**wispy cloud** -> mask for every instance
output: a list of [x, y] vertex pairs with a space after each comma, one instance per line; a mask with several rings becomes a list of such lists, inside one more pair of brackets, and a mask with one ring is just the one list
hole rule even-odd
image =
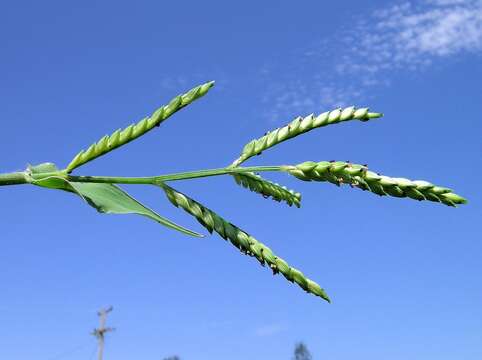
[[263, 337], [272, 336], [284, 331], [287, 330], [287, 327], [283, 325], [279, 324], [267, 324], [269, 325], [265, 325], [258, 327], [255, 331], [255, 335], [259, 337]]
[[[305, 51], [303, 58], [296, 56], [296, 64], [281, 84], [272, 85], [267, 91], [264, 101], [269, 107], [268, 116], [273, 119], [289, 113], [296, 115], [301, 114], [322, 108], [349, 105], [366, 99], [368, 90], [389, 85], [393, 74], [397, 72], [416, 71], [434, 64], [439, 60], [451, 58], [461, 54], [469, 54], [482, 53], [482, 0], [426, 0], [416, 3], [408, 1], [395, 3], [376, 10], [370, 14], [362, 14], [358, 20], [354, 20], [351, 30], [337, 33], [334, 37], [313, 45]], [[264, 76], [270, 75], [266, 67]], [[325, 54], [334, 54], [329, 57]]]
[[482, 0], [432, 0], [416, 6], [409, 2], [406, 2], [375, 11], [366, 21], [361, 21], [356, 28], [353, 36], [349, 37], [347, 43], [350, 49], [343, 57], [343, 62], [337, 66], [337, 71], [343, 74], [349, 72], [363, 72], [370, 78], [382, 71], [397, 69], [408, 69], [413, 70], [419, 67], [429, 65], [438, 58], [450, 56], [464, 52], [477, 52], [482, 50]]

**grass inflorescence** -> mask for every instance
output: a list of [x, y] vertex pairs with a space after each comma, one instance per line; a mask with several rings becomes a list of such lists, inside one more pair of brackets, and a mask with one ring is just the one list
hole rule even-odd
[[448, 188], [437, 186], [426, 181], [418, 180], [414, 181], [404, 178], [397, 178], [385, 176], [368, 170], [366, 166], [347, 162], [337, 161], [330, 162], [328, 161], [315, 162], [309, 161], [293, 166], [289, 166], [285, 167], [286, 171], [299, 179], [306, 181], [323, 181], [332, 183], [338, 186], [346, 184], [368, 191], [381, 196], [406, 197], [420, 201], [425, 200], [442, 203], [449, 206], [453, 206], [466, 203], [466, 199], [454, 193]]
[[80, 151], [69, 164], [66, 169], [69, 173], [76, 168], [119, 147], [128, 143], [138, 138], [159, 125], [174, 113], [185, 107], [206, 94], [210, 88], [214, 85], [213, 81], [197, 86], [186, 93], [173, 98], [168, 104], [157, 109], [151, 116], [147, 117], [136, 123], [130, 125], [124, 129], [117, 130], [109, 136], [105, 136], [85, 150]]
[[301, 205], [301, 194], [276, 183], [269, 181], [254, 173], [238, 173], [233, 175], [236, 183], [252, 191], [260, 194], [266, 198], [270, 197], [274, 200], [279, 202], [284, 201], [290, 206], [294, 205], [299, 208]]
[[324, 112], [317, 116], [311, 114], [303, 118], [299, 116], [288, 124], [280, 128], [268, 132], [262, 137], [253, 140], [246, 144], [242, 151], [240, 156], [232, 163], [233, 167], [238, 166], [249, 158], [260, 154], [264, 151], [282, 142], [300, 135], [317, 128], [342, 122], [353, 120], [368, 121], [368, 120], [381, 117], [382, 113], [369, 112], [369, 108], [356, 108], [352, 106], [343, 109], [339, 108], [332, 111]]
[[325, 112], [317, 116], [298, 117], [285, 126], [276, 129], [246, 144], [238, 158], [227, 167], [147, 177], [82, 176], [70, 174], [74, 169], [140, 137], [156, 127], [173, 114], [206, 94], [215, 82], [206, 82], [174, 98], [166, 105], [159, 108], [150, 116], [121, 130], [117, 130], [109, 136], [105, 136], [85, 150], [80, 151], [64, 170], [59, 170], [53, 163], [46, 163], [35, 166], [30, 166], [23, 172], [0, 174], [0, 186], [9, 185], [30, 184], [52, 189], [65, 191], [77, 195], [96, 210], [103, 213], [123, 214], [131, 213], [144, 216], [170, 228], [192, 236], [202, 236], [167, 219], [141, 203], [120, 188], [118, 184], [154, 185], [162, 188], [173, 205], [182, 209], [197, 219], [199, 223], [211, 233], [215, 232], [231, 243], [243, 253], [256, 258], [263, 265], [268, 265], [274, 273], [280, 273], [288, 280], [295, 283], [305, 291], [330, 301], [324, 290], [315, 282], [309, 279], [300, 271], [290, 266], [267, 247], [248, 233], [224, 219], [213, 211], [167, 184], [174, 181], [224, 175], [233, 176], [236, 182], [243, 187], [279, 202], [283, 202], [300, 208], [301, 194], [264, 178], [256, 173], [272, 171], [288, 173], [301, 180], [310, 181], [330, 182], [338, 186], [345, 184], [383, 196], [404, 197], [419, 200], [426, 200], [452, 206], [466, 203], [466, 199], [456, 194], [450, 189], [419, 180], [414, 181], [403, 178], [388, 177], [369, 170], [367, 166], [337, 161], [306, 162], [296, 165], [286, 165], [242, 167], [241, 164], [250, 158], [276, 145], [317, 128], [352, 120], [366, 121], [381, 117], [381, 113], [369, 112], [368, 108], [347, 107]]
[[211, 234], [214, 231], [219, 234], [222, 238], [229, 241], [244, 254], [255, 257], [263, 266], [266, 264], [270, 267], [274, 274], [280, 273], [288, 280], [295, 283], [306, 291], [320, 297], [329, 302], [331, 302], [325, 291], [315, 282], [309, 279], [300, 271], [288, 265], [288, 263], [274, 254], [271, 249], [235, 225], [224, 219], [211, 210], [184, 194], [166, 185], [162, 186], [168, 198], [173, 205], [181, 208], [196, 218], [200, 224], [204, 226]]

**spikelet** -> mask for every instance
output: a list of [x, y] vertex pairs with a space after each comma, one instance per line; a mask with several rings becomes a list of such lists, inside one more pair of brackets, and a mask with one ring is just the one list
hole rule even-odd
[[279, 273], [283, 274], [286, 279], [297, 284], [305, 291], [320, 297], [329, 302], [331, 302], [324, 290], [315, 282], [305, 277], [303, 273], [296, 269], [289, 266], [285, 261], [278, 257], [266, 246], [247, 233], [227, 221], [206, 207], [185, 195], [162, 183], [161, 185], [170, 201], [175, 207], [180, 207], [193, 216], [211, 233], [215, 231], [223, 238], [229, 241], [242, 252], [257, 259], [262, 265], [267, 264], [272, 270], [274, 274]]
[[425, 181], [418, 180], [414, 181], [403, 178], [396, 178], [380, 175], [371, 171], [365, 166], [354, 164], [347, 162], [329, 162], [325, 161], [319, 162], [313, 162], [309, 161], [293, 166], [288, 166], [283, 169], [292, 175], [302, 180], [309, 181], [326, 181], [336, 185], [347, 184], [365, 190], [372, 192], [381, 196], [408, 197], [419, 201], [426, 200], [442, 203], [449, 206], [454, 206], [467, 203], [466, 199], [452, 192], [452, 190], [447, 188], [437, 186]]
[[341, 108], [331, 111], [322, 113], [316, 117], [312, 114], [305, 117], [298, 117], [284, 127], [279, 128], [267, 133], [260, 138], [253, 140], [245, 145], [239, 158], [232, 163], [230, 167], [236, 167], [253, 156], [261, 154], [265, 150], [274, 146], [284, 141], [305, 133], [313, 129], [341, 122], [353, 120], [367, 121], [374, 118], [379, 118], [383, 114], [369, 112], [367, 108], [361, 108], [357, 109], [353, 106], [342, 109]]
[[294, 205], [299, 208], [301, 199], [301, 194], [278, 184], [264, 179], [260, 176], [253, 173], [238, 173], [233, 175], [236, 183], [252, 191], [260, 194], [266, 198], [270, 197], [274, 200], [279, 202], [284, 201], [290, 206]]
[[69, 164], [66, 169], [69, 173], [76, 168], [119, 147], [128, 143], [136, 139], [151, 130], [165, 120], [170, 116], [184, 107], [206, 94], [210, 88], [214, 85], [213, 81], [197, 86], [186, 93], [178, 96], [173, 99], [166, 105], [158, 109], [149, 117], [143, 119], [137, 123], [129, 126], [122, 130], [119, 129], [109, 136], [105, 136], [96, 143], [92, 144], [87, 150], [79, 152]]

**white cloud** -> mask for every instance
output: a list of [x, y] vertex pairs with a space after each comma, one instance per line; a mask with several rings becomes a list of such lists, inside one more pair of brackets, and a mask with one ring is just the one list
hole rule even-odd
[[[395, 72], [416, 71], [434, 64], [441, 59], [453, 58], [463, 54], [482, 54], [482, 0], [425, 0], [420, 2], [406, 1], [390, 4], [369, 14], [362, 14], [359, 20], [354, 20], [350, 30], [337, 33], [334, 37], [297, 52], [305, 54], [302, 58], [297, 54], [294, 60], [296, 63], [290, 71], [279, 70], [278, 73], [289, 73], [278, 85], [271, 85], [263, 101], [269, 109], [266, 115], [272, 120], [287, 121], [286, 116], [304, 115], [311, 112], [368, 100], [367, 94], [377, 88], [388, 86]], [[265, 71], [265, 76], [271, 77], [274, 71]], [[337, 54], [329, 56], [325, 54]]]
[[410, 2], [406, 2], [394, 5], [375, 11], [366, 21], [360, 22], [356, 28], [355, 32], [345, 44], [350, 50], [341, 64], [337, 66], [337, 71], [343, 74], [355, 72], [364, 72], [364, 78], [371, 79], [381, 71], [397, 69], [406, 69], [413, 70], [430, 64], [438, 58], [454, 55], [464, 52], [477, 52], [482, 50], [482, 0], [430, 0], [417, 7]]

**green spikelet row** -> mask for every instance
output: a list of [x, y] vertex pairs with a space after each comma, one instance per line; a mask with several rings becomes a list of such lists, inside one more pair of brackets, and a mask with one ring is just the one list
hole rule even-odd
[[366, 190], [382, 196], [407, 197], [417, 200], [427, 200], [442, 203], [449, 206], [454, 206], [467, 203], [466, 199], [452, 192], [452, 190], [447, 188], [437, 186], [425, 181], [418, 180], [414, 181], [403, 178], [395, 178], [384, 176], [368, 170], [366, 166], [359, 165], [346, 162], [329, 162], [325, 161], [319, 162], [313, 162], [309, 161], [293, 166], [287, 166], [285, 170], [294, 176], [302, 180], [309, 181], [326, 181], [337, 185], [346, 184]]
[[267, 180], [258, 175], [251, 173], [239, 173], [233, 175], [234, 178], [237, 184], [252, 191], [260, 194], [266, 198], [270, 197], [274, 200], [279, 202], [284, 201], [290, 206], [294, 205], [299, 208], [301, 199], [301, 194], [278, 184]]
[[279, 128], [267, 133], [263, 137], [253, 140], [245, 145], [239, 158], [234, 161], [231, 166], [234, 167], [238, 166], [245, 161], [253, 156], [258, 155], [265, 150], [274, 146], [282, 142], [317, 128], [346, 121], [354, 120], [367, 121], [374, 118], [379, 118], [383, 114], [369, 112], [368, 108], [361, 108], [357, 109], [353, 106], [342, 109], [341, 108], [331, 111], [322, 113], [316, 117], [312, 114], [305, 117], [298, 117], [284, 127]]
[[166, 185], [161, 184], [170, 202], [176, 207], [180, 207], [193, 216], [211, 233], [215, 231], [223, 238], [229, 241], [242, 252], [257, 259], [263, 265], [267, 264], [272, 270], [274, 274], [279, 273], [283, 274], [286, 279], [297, 284], [304, 290], [322, 298], [329, 302], [330, 300], [323, 289], [315, 282], [305, 277], [303, 273], [296, 269], [291, 267], [282, 259], [278, 257], [266, 246], [245, 232], [194, 200]]
[[69, 164], [66, 169], [69, 173], [76, 168], [119, 147], [128, 143], [143, 135], [157, 126], [173, 114], [194, 101], [205, 95], [214, 84], [214, 81], [197, 86], [186, 93], [178, 96], [173, 99], [166, 105], [159, 108], [149, 117], [144, 118], [136, 124], [132, 124], [123, 130], [119, 129], [109, 136], [105, 136], [85, 150], [80, 151]]

